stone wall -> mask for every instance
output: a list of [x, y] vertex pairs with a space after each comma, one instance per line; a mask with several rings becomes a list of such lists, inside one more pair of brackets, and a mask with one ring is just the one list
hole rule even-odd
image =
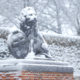
[[73, 75], [72, 74], [64, 73], [58, 73], [54, 72], [52, 73], [48, 72], [38, 73], [40, 72], [35, 72], [23, 71], [23, 73], [22, 71], [20, 75], [18, 72], [14, 72], [8, 73], [9, 72], [0, 73], [0, 79], [3, 80], [74, 80], [73, 77]]
[[50, 60], [40, 60], [42, 59], [38, 60], [40, 59], [29, 60], [21, 59], [16, 59], [18, 60], [12, 59], [14, 60], [5, 60], [1, 61], [0, 59], [0, 79], [3, 80], [74, 80], [73, 75], [73, 68], [70, 66], [66, 64], [68, 63], [63, 63]]

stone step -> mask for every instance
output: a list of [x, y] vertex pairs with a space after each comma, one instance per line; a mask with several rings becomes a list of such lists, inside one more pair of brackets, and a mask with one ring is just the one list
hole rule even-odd
[[7, 60], [0, 60], [0, 72], [2, 72], [9, 71], [7, 72], [12, 71], [23, 71], [27, 70], [25, 71], [39, 72], [61, 72], [66, 73], [64, 72], [71, 73], [73, 72], [73, 68], [66, 63], [60, 62], [61, 61], [56, 62], [58, 61], [54, 61], [50, 60], [52, 61], [48, 60], [50, 61], [46, 60], [36, 60], [32, 59], [34, 60], [24, 59], [11, 59]]
[[48, 59], [50, 60], [46, 59], [42, 59], [38, 58], [39, 59], [35, 58], [37, 59], [14, 59], [4, 60], [0, 60], [0, 64], [8, 65], [6, 64], [12, 65], [20, 63], [23, 63], [27, 64], [25, 63], [38, 64], [42, 64], [55, 65], [60, 65], [67, 66], [69, 64], [67, 62], [55, 61]]

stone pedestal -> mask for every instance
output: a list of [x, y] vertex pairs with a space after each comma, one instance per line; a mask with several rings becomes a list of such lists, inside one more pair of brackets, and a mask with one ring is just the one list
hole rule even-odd
[[53, 61], [51, 60], [44, 60], [36, 59], [32, 60], [18, 59], [11, 59], [7, 60], [1, 60], [0, 63], [0, 80], [74, 80], [73, 77], [73, 68], [66, 63]]

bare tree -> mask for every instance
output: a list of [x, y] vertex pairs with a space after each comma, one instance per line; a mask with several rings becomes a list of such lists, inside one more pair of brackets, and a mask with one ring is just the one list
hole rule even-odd
[[[32, 6], [36, 9], [38, 17], [38, 22], [39, 26], [43, 29], [41, 30], [46, 29], [52, 30], [54, 31], [61, 34], [62, 32], [62, 27], [64, 24], [65, 29], [66, 30], [70, 28], [70, 30], [71, 28], [72, 32], [73, 33], [77, 33], [76, 32], [77, 29], [78, 35], [80, 32], [80, 14], [79, 16], [80, 10], [80, 6], [79, 8], [80, 1], [78, 0], [31, 0], [33, 1], [29, 0], [24, 0], [24, 8], [27, 4], [27, 6]], [[66, 26], [68, 25], [68, 28], [65, 27]], [[73, 30], [72, 29], [76, 29], [75, 30]], [[67, 1], [68, 3], [65, 2]], [[67, 7], [65, 6], [68, 5]], [[73, 34], [74, 35], [76, 34]]]

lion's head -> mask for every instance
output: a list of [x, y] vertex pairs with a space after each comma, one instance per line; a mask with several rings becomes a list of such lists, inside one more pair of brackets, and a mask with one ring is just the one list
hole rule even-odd
[[[26, 35], [27, 36], [30, 34], [32, 34], [30, 33], [34, 31], [35, 28], [36, 30], [37, 17], [36, 12], [33, 7], [26, 7], [23, 9], [22, 10], [19, 17], [20, 23], [20, 28]], [[33, 31], [31, 31], [31, 30], [32, 30]]]
[[26, 8], [22, 9], [21, 14], [20, 12], [19, 20], [23, 22], [29, 22], [36, 21], [37, 17], [35, 9], [32, 7], [24, 7]]

